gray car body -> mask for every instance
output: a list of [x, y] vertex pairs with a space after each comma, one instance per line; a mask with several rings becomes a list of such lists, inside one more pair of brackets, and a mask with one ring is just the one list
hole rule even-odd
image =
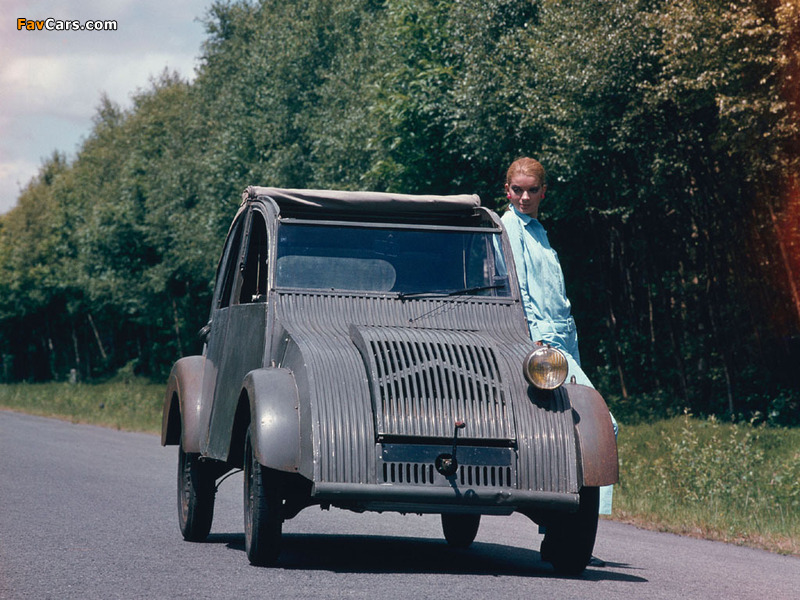
[[[498, 215], [481, 206], [477, 196], [417, 196], [364, 192], [340, 192], [249, 187], [229, 232], [220, 262], [203, 354], [179, 359], [170, 374], [164, 402], [162, 445], [176, 444], [219, 465], [220, 473], [241, 466], [245, 432], [250, 430], [259, 464], [295, 477], [303, 491], [294, 512], [314, 503], [351, 509], [406, 512], [504, 514], [519, 510], [535, 519], [544, 511], [576, 511], [581, 487], [615, 484], [618, 474], [616, 446], [610, 415], [602, 396], [593, 389], [568, 382], [554, 391], [540, 391], [523, 377], [522, 362], [534, 346], [528, 336], [512, 260], [507, 259], [510, 291], [504, 296], [459, 295], [402, 297], [390, 292], [333, 291], [276, 287], [276, 240], [284, 223], [374, 223], [424, 229], [477, 227], [500, 232], [505, 257], [512, 254]], [[452, 452], [457, 420], [466, 424], [457, 436], [458, 472], [447, 477], [433, 468], [438, 456]], [[429, 270], [436, 257], [424, 257], [418, 267]], [[253, 260], [259, 261], [258, 276], [254, 278]]]

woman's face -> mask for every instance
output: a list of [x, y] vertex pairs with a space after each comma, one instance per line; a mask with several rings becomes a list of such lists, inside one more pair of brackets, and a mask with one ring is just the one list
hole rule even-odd
[[534, 218], [538, 218], [538, 210], [541, 200], [544, 198], [546, 186], [542, 185], [537, 176], [521, 174], [517, 174], [512, 177], [510, 182], [505, 185], [507, 196], [511, 203], [519, 212], [530, 216]]

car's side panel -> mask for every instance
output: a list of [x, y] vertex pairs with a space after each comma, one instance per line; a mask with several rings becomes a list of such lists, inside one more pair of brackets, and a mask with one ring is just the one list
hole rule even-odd
[[289, 472], [300, 472], [302, 455], [299, 409], [299, 397], [294, 375], [290, 370], [281, 368], [265, 368], [252, 371], [245, 376], [244, 387], [249, 399], [251, 419], [251, 434], [254, 438], [256, 456], [261, 464], [273, 469]]
[[576, 384], [567, 384], [563, 387], [567, 392], [575, 414], [575, 425], [580, 462], [584, 486], [601, 486], [613, 484], [618, 481], [618, 459], [616, 442], [610, 413], [602, 396], [594, 389]]
[[231, 306], [226, 309], [228, 325], [225, 334], [224, 349], [218, 358], [219, 362], [215, 391], [214, 403], [209, 428], [208, 442], [205, 452], [209, 457], [220, 460], [228, 460], [228, 454], [231, 448], [231, 438], [239, 393], [242, 387], [242, 382], [248, 372], [263, 366], [264, 362], [265, 335], [267, 303], [255, 303]]
[[224, 351], [226, 336], [229, 320], [228, 316], [229, 308], [213, 310], [209, 332], [204, 350], [205, 362], [202, 377], [202, 395], [206, 400], [208, 407], [202, 426], [202, 433], [201, 452], [205, 452], [208, 442], [209, 427], [213, 405], [216, 401], [215, 396], [221, 358]]
[[[202, 391], [203, 372], [205, 360], [203, 356], [190, 356], [179, 359], [174, 365], [169, 376], [165, 398], [162, 422], [162, 445], [174, 445], [180, 443], [182, 437], [185, 452], [200, 452], [205, 435], [205, 426], [207, 422], [209, 406], [207, 402], [203, 402]], [[173, 403], [178, 402], [177, 408]]]

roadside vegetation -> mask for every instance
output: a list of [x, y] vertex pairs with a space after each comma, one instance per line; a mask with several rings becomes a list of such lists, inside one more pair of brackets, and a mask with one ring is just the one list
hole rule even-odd
[[[614, 491], [614, 512], [610, 518], [646, 528], [755, 547], [775, 552], [800, 556], [800, 430], [741, 423], [722, 423], [715, 419], [700, 419], [686, 415], [649, 424], [621, 425], [619, 440], [620, 480]], [[0, 408], [125, 430], [160, 433], [164, 386], [133, 378], [121, 378], [114, 382], [93, 385], [61, 383], [0, 385]]]
[[470, 3], [435, 0], [238, 0], [213, 2], [204, 18], [207, 36], [191, 82], [166, 72], [135, 94], [129, 109], [99, 97], [94, 125], [73, 159], [56, 151], [21, 192], [16, 207], [0, 218], [0, 383], [62, 381], [73, 371], [82, 382], [106, 378], [134, 360], [137, 374], [161, 381], [177, 358], [198, 352], [197, 331], [207, 322], [215, 265], [228, 226], [247, 185], [443, 194], [477, 193], [486, 207], [504, 210], [503, 169], [520, 154], [537, 156], [548, 169], [549, 185], [541, 216], [561, 260], [581, 337], [581, 351], [589, 376], [624, 423], [675, 417], [687, 407], [695, 414], [731, 420], [763, 413], [774, 425], [800, 425], [800, 156], [800, 3], [769, 0], [570, 0], [476, 0]]
[[748, 423], [723, 423], [715, 419], [700, 419], [686, 415], [649, 424], [629, 425], [622, 424], [618, 441], [620, 464], [620, 483], [615, 488], [613, 518], [646, 528], [761, 548], [776, 552], [800, 556], [800, 430], [770, 427]]
[[123, 381], [94, 384], [56, 382], [35, 384], [22, 383], [0, 385], [0, 408], [40, 416], [57, 418], [75, 423], [92, 424], [121, 430], [160, 433], [164, 390], [164, 385], [150, 383], [144, 380], [131, 379]]

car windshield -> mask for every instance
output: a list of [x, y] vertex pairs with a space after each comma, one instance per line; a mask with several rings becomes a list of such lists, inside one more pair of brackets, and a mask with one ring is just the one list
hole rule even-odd
[[500, 242], [500, 234], [492, 230], [403, 229], [334, 225], [312, 225], [283, 223], [279, 229], [277, 254], [276, 285], [280, 287], [326, 290], [381, 292], [397, 292], [400, 296], [457, 295], [510, 296], [507, 269]]

